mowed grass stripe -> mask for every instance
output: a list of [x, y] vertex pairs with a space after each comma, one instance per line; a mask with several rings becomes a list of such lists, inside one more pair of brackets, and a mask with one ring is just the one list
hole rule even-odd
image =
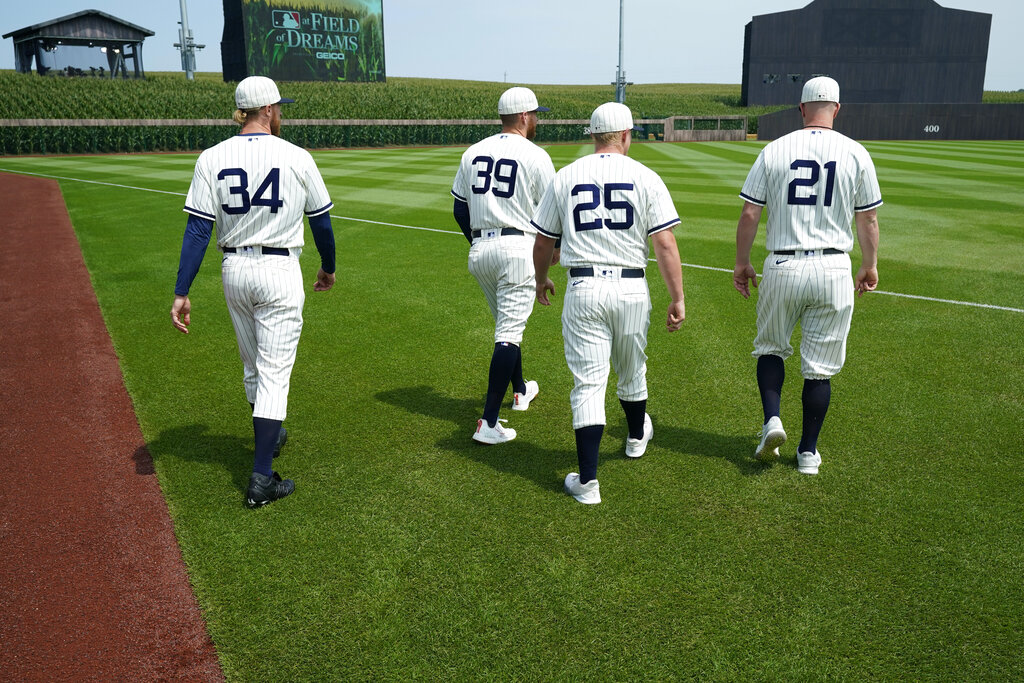
[[[672, 336], [660, 329], [668, 297], [654, 270], [648, 378], [656, 433], [646, 457], [634, 463], [621, 455], [626, 430], [613, 389], [606, 398], [609, 420], [601, 450], [602, 505], [586, 509], [561, 494], [561, 478], [576, 465], [557, 297], [553, 308], [536, 307], [524, 338], [524, 371], [541, 383], [541, 396], [526, 414], [502, 411], [521, 436], [500, 448], [477, 447], [469, 438], [482, 404], [494, 325], [466, 264], [467, 246], [451, 220], [449, 189], [459, 154], [451, 148], [423, 185], [436, 184], [439, 196], [424, 209], [395, 194], [393, 205], [365, 204], [332, 179], [331, 191], [347, 198], [333, 213], [414, 226], [445, 225], [444, 236], [352, 221], [337, 226], [339, 282], [329, 295], [309, 294], [287, 421], [293, 437], [277, 468], [299, 482], [295, 496], [254, 514], [240, 505], [251, 457], [251, 429], [233, 334], [220, 290], [219, 255], [211, 249], [193, 288], [193, 331], [175, 335], [166, 318], [184, 223], [180, 197], [73, 182], [61, 184], [207, 621], [229, 680], [366, 679], [570, 679], [590, 670], [612, 679], [944, 678], [952, 669], [972, 678], [1017, 679], [1024, 676], [1018, 625], [1024, 618], [1019, 540], [1024, 531], [1024, 472], [1013, 463], [1024, 444], [1024, 372], [1018, 358], [1024, 317], [1010, 313], [874, 296], [857, 299], [846, 370], [833, 381], [833, 401], [820, 444], [825, 461], [816, 479], [795, 473], [793, 447], [800, 431], [799, 357], [790, 358], [782, 412], [791, 436], [779, 464], [766, 468], [752, 459], [760, 415], [751, 354], [755, 303], [733, 292], [726, 272], [686, 271], [688, 321]], [[893, 202], [883, 207], [883, 277], [919, 289], [955, 282], [958, 293], [990, 299], [1014, 292], [1005, 275], [961, 267], [931, 240], [942, 212]], [[636, 145], [657, 171], [671, 171], [670, 190], [702, 202], [687, 180], [711, 193], [744, 176], [758, 146], [747, 153], [717, 184], [702, 176], [715, 154], [667, 156], [656, 145]], [[722, 217], [693, 220], [678, 231], [680, 248], [730, 260], [739, 200], [730, 185], [727, 199], [707, 198]], [[392, 174], [410, 182], [423, 150], [376, 150]], [[301, 262], [309, 284], [318, 263], [312, 249]], [[347, 151], [317, 158], [345, 170]], [[1010, 241], [996, 268], [1020, 259]], [[926, 196], [939, 178], [923, 174], [916, 183]], [[954, 253], [971, 249], [970, 234], [959, 233]], [[588, 148], [552, 146], [566, 160]], [[556, 287], [564, 291], [564, 269], [555, 268]]]

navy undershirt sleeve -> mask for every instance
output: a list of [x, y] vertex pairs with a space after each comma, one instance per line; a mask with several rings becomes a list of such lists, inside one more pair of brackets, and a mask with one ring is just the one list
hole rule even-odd
[[472, 244], [472, 238], [470, 224], [470, 214], [468, 204], [469, 203], [455, 199], [453, 209], [453, 214], [456, 221], [467, 240]]
[[187, 223], [182, 246], [175, 288], [175, 295], [186, 296], [199, 269], [212, 235], [213, 221], [190, 214]]
[[336, 268], [335, 257], [335, 241], [329, 213], [325, 212], [316, 216], [308, 217], [309, 224], [313, 237], [316, 246], [321, 258], [321, 269], [328, 274], [334, 273]]

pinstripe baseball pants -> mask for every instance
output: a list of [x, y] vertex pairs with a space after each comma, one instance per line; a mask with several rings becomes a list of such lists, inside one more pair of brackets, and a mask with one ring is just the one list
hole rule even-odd
[[838, 373], [845, 362], [846, 346], [854, 304], [854, 289], [849, 254], [809, 255], [797, 251], [795, 255], [769, 255], [764, 264], [762, 280], [758, 289], [757, 312], [758, 333], [754, 342], [754, 356], [773, 355], [787, 358], [794, 352], [790, 341], [797, 322], [801, 324], [801, 369], [803, 377], [809, 379], [827, 379]]
[[235, 331], [244, 369], [243, 381], [248, 402], [255, 404], [252, 416], [282, 421], [286, 418], [290, 376], [294, 363], [303, 322], [302, 313], [305, 297], [299, 260], [294, 256], [263, 255], [257, 250], [239, 249], [238, 253], [224, 255], [222, 263], [222, 279], [226, 302]]
[[575, 381], [570, 394], [574, 428], [606, 424], [605, 401], [610, 359], [618, 377], [617, 396], [626, 402], [647, 399], [646, 368], [646, 348], [651, 306], [646, 278], [610, 278], [594, 277], [569, 278], [562, 316], [562, 323], [566, 361]]
[[535, 299], [535, 271], [533, 260], [534, 234], [516, 235], [475, 238], [469, 252], [468, 269], [477, 280], [484, 293], [495, 322], [495, 343], [508, 342], [520, 345]]

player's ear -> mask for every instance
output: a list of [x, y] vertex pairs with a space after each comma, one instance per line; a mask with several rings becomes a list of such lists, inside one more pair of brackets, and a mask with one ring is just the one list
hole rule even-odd
[[841, 106], [841, 104], [840, 103], [836, 103], [836, 105], [835, 109], [833, 113], [833, 119], [835, 119]]

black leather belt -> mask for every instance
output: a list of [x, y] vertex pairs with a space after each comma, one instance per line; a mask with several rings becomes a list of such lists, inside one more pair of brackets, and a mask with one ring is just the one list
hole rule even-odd
[[[644, 269], [638, 268], [621, 268], [619, 269], [621, 278], [643, 278], [645, 273]], [[570, 277], [583, 277], [594, 276], [595, 272], [595, 268], [591, 267], [578, 267], [569, 269], [569, 273]]]
[[[821, 250], [823, 254], [828, 255], [842, 254], [846, 253], [841, 250], [833, 248], [826, 248]], [[799, 251], [806, 251], [804, 250], [786, 250], [782, 251], [773, 251], [773, 255], [780, 255], [793, 256]], [[819, 251], [816, 249], [812, 250], [805, 250], [808, 251]]]
[[[262, 255], [273, 255], [286, 256], [290, 255], [290, 250], [286, 248], [279, 248], [263, 246], [260, 248]], [[222, 251], [225, 253], [236, 253], [237, 249], [234, 247], [224, 247]]]
[[[524, 231], [515, 228], [507, 227], [500, 229], [500, 235], [504, 236], [515, 235], [525, 235]], [[482, 236], [482, 230], [473, 230], [471, 233], [472, 237], [477, 238]]]

